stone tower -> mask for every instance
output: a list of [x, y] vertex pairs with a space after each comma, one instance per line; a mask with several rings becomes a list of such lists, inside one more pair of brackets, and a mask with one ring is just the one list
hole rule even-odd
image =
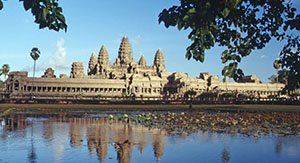
[[42, 78], [56, 78], [56, 75], [54, 73], [54, 69], [50, 68], [47, 68], [44, 73], [44, 75], [42, 75]]
[[154, 62], [153, 66], [155, 66], [158, 73], [159, 72], [164, 72], [165, 70], [165, 60], [162, 52], [160, 48], [159, 48], [156, 53], [155, 55]]
[[132, 51], [131, 46], [129, 42], [127, 37], [123, 37], [121, 43], [120, 47], [119, 48], [118, 57], [116, 61], [116, 64], [127, 65], [131, 62], [133, 61], [132, 55]]
[[144, 56], [145, 55], [142, 55], [139, 60], [138, 63], [140, 66], [145, 67], [146, 67], [147, 63], [146, 64], [146, 60]]
[[163, 130], [159, 131], [158, 129], [156, 130], [154, 130], [153, 137], [153, 148], [154, 154], [158, 162], [161, 159], [164, 153], [165, 136], [165, 132]]
[[98, 64], [106, 66], [110, 65], [109, 64], [109, 55], [108, 53], [105, 45], [102, 45], [98, 56]]
[[84, 76], [83, 63], [81, 62], [73, 62], [72, 64], [71, 73], [70, 77], [73, 78], [84, 78], [85, 74]]
[[97, 70], [96, 70], [98, 74], [102, 75], [107, 76], [109, 67], [109, 55], [105, 46], [106, 45], [102, 45], [102, 46], [99, 53], [98, 58]]
[[97, 58], [95, 53], [93, 52], [90, 58], [89, 63], [88, 71], [88, 75], [94, 75], [96, 72]]

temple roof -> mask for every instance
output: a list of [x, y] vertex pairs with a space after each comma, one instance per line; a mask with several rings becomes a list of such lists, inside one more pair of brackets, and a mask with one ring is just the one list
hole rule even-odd
[[98, 62], [101, 64], [109, 64], [109, 54], [108, 53], [105, 45], [102, 45], [98, 56]]
[[131, 46], [129, 42], [127, 37], [123, 37], [119, 48], [119, 53], [118, 57], [120, 61], [121, 64], [130, 64], [128, 63], [132, 62], [133, 58], [132, 57], [132, 51]]
[[89, 65], [90, 66], [95, 66], [97, 63], [97, 59], [96, 54], [97, 53], [93, 52], [90, 58]]
[[146, 66], [147, 65], [146, 60], [144, 56], [145, 55], [141, 55], [140, 60], [139, 58], [138, 64], [142, 66]]
[[160, 48], [159, 48], [156, 53], [154, 59], [154, 66], [163, 66], [161, 67], [165, 68], [165, 63], [163, 62], [165, 62], [163, 54]]

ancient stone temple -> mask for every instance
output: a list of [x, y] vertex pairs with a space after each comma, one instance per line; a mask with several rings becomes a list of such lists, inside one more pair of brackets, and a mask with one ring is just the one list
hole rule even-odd
[[189, 90], [193, 90], [199, 95], [206, 91], [230, 92], [234, 91], [243, 94], [249, 94], [262, 97], [270, 95], [275, 95], [285, 86], [282, 84], [273, 84], [261, 83], [255, 75], [247, 76], [242, 80], [238, 82], [221, 82], [218, 76], [214, 76], [207, 73], [200, 73], [199, 77], [191, 77], [185, 73], [176, 72], [172, 73], [166, 71], [165, 58], [162, 50], [159, 48], [154, 55], [152, 65], [147, 64], [146, 58], [142, 54], [137, 62], [133, 59], [132, 48], [127, 37], [123, 37], [119, 48], [118, 55], [114, 63], [109, 63], [109, 54], [104, 44], [102, 45], [98, 54], [92, 53], [87, 66], [87, 73], [84, 72], [84, 66], [82, 62], [74, 62], [71, 66], [71, 72], [69, 78], [62, 74], [58, 79], [54, 74], [54, 70], [48, 69], [41, 78], [36, 78], [28, 77], [28, 72], [10, 72], [6, 85], [6, 91], [11, 99], [25, 99], [33, 97], [37, 99], [78, 99], [105, 100], [120, 99], [130, 97], [134, 100], [173, 99], [178, 99], [183, 98], [184, 94]]

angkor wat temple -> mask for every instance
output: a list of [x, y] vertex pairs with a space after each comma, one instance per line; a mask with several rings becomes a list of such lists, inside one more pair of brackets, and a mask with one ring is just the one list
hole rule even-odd
[[105, 45], [102, 46], [97, 58], [95, 52], [91, 56], [89, 62], [87, 74], [84, 73], [84, 67], [82, 62], [74, 62], [72, 63], [70, 76], [62, 75], [58, 78], [54, 75], [54, 72], [51, 68], [47, 69], [42, 77], [29, 77], [27, 72], [16, 71], [10, 72], [6, 84], [6, 92], [10, 99], [26, 99], [34, 97], [36, 99], [90, 99], [94, 100], [109, 99], [119, 99], [127, 97], [133, 97], [137, 100], [166, 99], [170, 98], [175, 99], [181, 99], [188, 90], [194, 90], [199, 96], [204, 92], [212, 91], [223, 92], [237, 92], [240, 94], [245, 94], [263, 97], [271, 95], [275, 95], [285, 86], [282, 84], [261, 83], [255, 75], [247, 76], [239, 82], [224, 82], [220, 81], [218, 76], [214, 76], [207, 73], [201, 73], [197, 78], [191, 77], [186, 73], [174, 72], [175, 73], [166, 72], [165, 60], [161, 49], [158, 49], [154, 57], [153, 64], [149, 65], [143, 55], [140, 57], [139, 61], [134, 61], [132, 54], [132, 49], [127, 37], [124, 37], [119, 48], [118, 56], [113, 64], [109, 63], [109, 55]]

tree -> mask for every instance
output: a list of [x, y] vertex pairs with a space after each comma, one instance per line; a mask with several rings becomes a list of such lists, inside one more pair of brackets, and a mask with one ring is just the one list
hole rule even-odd
[[188, 37], [191, 41], [191, 45], [187, 47], [186, 58], [191, 60], [191, 58], [204, 63], [205, 51], [215, 46], [223, 47], [227, 50], [222, 51], [221, 58], [222, 62], [227, 64], [221, 72], [224, 77], [228, 76], [236, 80], [240, 79], [244, 74], [242, 70], [238, 66], [243, 57], [250, 55], [253, 50], [262, 49], [273, 39], [285, 43], [279, 55], [281, 65], [289, 70], [289, 76], [288, 89], [295, 89], [300, 87], [300, 37], [299, 33], [300, 29], [300, 15], [294, 6], [291, 1], [281, 0], [192, 0], [180, 0], [180, 5], [165, 9], [159, 14], [159, 23], [163, 22], [166, 27], [175, 26], [180, 30], [190, 30]]
[[194, 98], [196, 96], [197, 92], [193, 90], [188, 90], [184, 93], [184, 97], [186, 100]]
[[36, 61], [40, 56], [40, 50], [39, 52], [38, 48], [32, 48], [30, 55], [34, 61], [34, 66], [33, 75], [33, 79], [35, 77], [35, 73]]
[[288, 82], [289, 71], [285, 69], [281, 70], [279, 70], [277, 74], [278, 75], [273, 75], [268, 78], [269, 79], [271, 83], [278, 83], [287, 84]]
[[268, 79], [270, 80], [270, 83], [277, 83], [277, 77], [279, 76], [275, 75], [271, 75]]
[[[46, 28], [46, 27], [50, 29], [51, 30], [60, 31], [58, 30], [63, 30], [67, 31], [67, 26], [64, 15], [62, 14], [63, 10], [62, 9], [59, 5], [57, 0], [18, 0], [23, 3], [24, 8], [26, 11], [31, 10], [31, 12], [35, 18], [35, 23], [39, 24], [39, 29]], [[3, 2], [4, 1], [0, 0], [0, 10], [2, 10], [4, 6]]]
[[191, 89], [192, 90], [187, 90], [184, 94], [184, 99], [187, 101], [185, 102], [189, 101], [189, 107], [191, 110], [192, 106], [192, 102], [197, 93], [197, 92]]
[[278, 73], [278, 81], [279, 83], [288, 84], [289, 71], [285, 69], [281, 69], [283, 70], [279, 70]]
[[4, 88], [4, 83], [1, 79], [0, 82], [0, 90]]
[[8, 74], [10, 70], [10, 68], [9, 64], [4, 64], [1, 69], [0, 74], [3, 75], [4, 75], [5, 79]]

